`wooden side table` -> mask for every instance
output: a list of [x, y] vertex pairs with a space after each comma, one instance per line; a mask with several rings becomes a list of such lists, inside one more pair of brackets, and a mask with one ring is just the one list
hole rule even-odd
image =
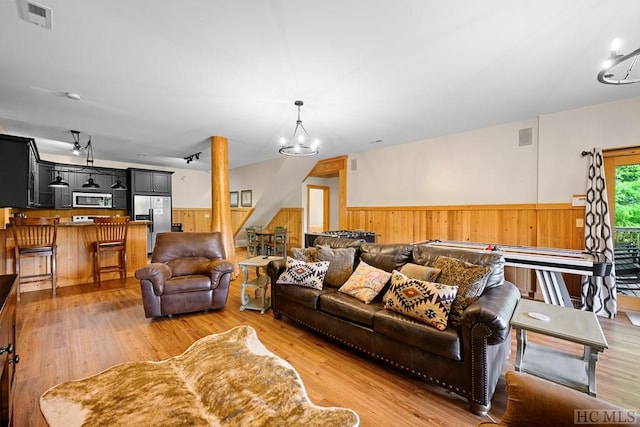
[[[511, 320], [511, 325], [516, 330], [517, 344], [515, 370], [529, 373], [540, 377], [587, 393], [592, 396], [596, 397], [596, 377], [595, 372], [598, 353], [609, 347], [595, 313], [536, 301], [520, 299]], [[539, 344], [527, 342], [527, 331], [541, 334], [580, 344], [584, 347], [582, 357]]]
[[[238, 263], [244, 273], [244, 277], [241, 290], [241, 302], [240, 311], [244, 311], [245, 309], [258, 310], [263, 314], [271, 307], [271, 299], [268, 290], [270, 280], [268, 275], [261, 275], [260, 268], [264, 268], [270, 261], [282, 259], [282, 257], [268, 256], [257, 256]], [[249, 280], [249, 267], [256, 267], [256, 278]], [[251, 297], [249, 290], [254, 288], [254, 296]]]

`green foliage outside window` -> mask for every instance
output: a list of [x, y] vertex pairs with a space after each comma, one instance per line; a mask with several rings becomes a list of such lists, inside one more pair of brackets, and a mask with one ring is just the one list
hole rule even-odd
[[640, 227], [640, 164], [635, 164], [631, 165], [625, 165], [616, 167], [615, 196], [615, 226], [620, 227]]

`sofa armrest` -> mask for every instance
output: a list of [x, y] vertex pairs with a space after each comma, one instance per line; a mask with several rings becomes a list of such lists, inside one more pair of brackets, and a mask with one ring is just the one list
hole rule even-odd
[[232, 273], [234, 269], [233, 264], [225, 259], [215, 259], [210, 262], [208, 266], [209, 268], [209, 275], [211, 279], [211, 288], [216, 289], [219, 285], [224, 275], [228, 275]]
[[520, 293], [517, 287], [506, 280], [501, 286], [485, 289], [482, 295], [471, 305], [464, 312], [461, 321], [462, 328], [472, 330], [475, 325], [480, 324], [486, 325], [488, 334], [487, 340], [487, 344], [491, 345], [498, 344], [510, 339], [510, 320], [520, 297]]
[[162, 295], [164, 291], [164, 285], [165, 281], [172, 277], [171, 269], [166, 265], [162, 263], [151, 263], [135, 271], [135, 277], [140, 280], [149, 280], [153, 285], [155, 295]]
[[275, 319], [279, 319], [281, 315], [278, 309], [279, 301], [278, 294], [279, 286], [277, 286], [277, 281], [286, 268], [286, 258], [277, 260], [273, 260], [268, 263], [266, 268], [266, 272], [270, 279], [271, 287], [271, 303], [272, 313]]

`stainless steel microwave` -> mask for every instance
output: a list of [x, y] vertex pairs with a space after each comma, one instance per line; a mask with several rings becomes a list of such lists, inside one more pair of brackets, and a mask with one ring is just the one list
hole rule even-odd
[[72, 206], [82, 208], [112, 208], [112, 194], [105, 193], [72, 192]]

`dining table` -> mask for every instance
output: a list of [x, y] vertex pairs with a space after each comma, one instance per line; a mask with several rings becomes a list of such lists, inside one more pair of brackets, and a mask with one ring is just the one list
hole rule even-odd
[[263, 230], [256, 230], [256, 234], [258, 238], [260, 241], [260, 254], [263, 255], [267, 255], [265, 250], [266, 248], [265, 243], [270, 242], [271, 242], [274, 235], [274, 231], [272, 231], [265, 229], [261, 229]]

